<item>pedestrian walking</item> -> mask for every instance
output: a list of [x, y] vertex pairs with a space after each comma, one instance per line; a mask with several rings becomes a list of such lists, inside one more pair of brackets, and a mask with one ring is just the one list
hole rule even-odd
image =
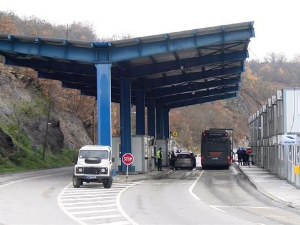
[[172, 168], [173, 169], [174, 169], [176, 156], [175, 155], [174, 151], [172, 151], [170, 157], [170, 164]]
[[242, 157], [244, 167], [246, 164], [247, 166], [247, 154], [245, 150], [245, 148], [242, 148], [241, 152], [242, 150]]
[[162, 156], [161, 147], [157, 150], [156, 154], [158, 169], [158, 171], [162, 171]]
[[238, 165], [241, 165], [242, 163], [242, 152], [241, 148], [239, 148], [236, 153], [238, 156]]

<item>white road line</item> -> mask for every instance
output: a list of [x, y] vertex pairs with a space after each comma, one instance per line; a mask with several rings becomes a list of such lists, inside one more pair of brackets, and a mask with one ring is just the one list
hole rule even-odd
[[209, 205], [210, 207], [214, 209], [223, 213], [224, 213], [226, 212], [222, 210], [217, 207], [218, 206]]
[[[62, 196], [67, 187], [67, 185], [60, 193], [57, 199], [58, 204], [61, 210], [72, 219], [82, 225], [86, 225], [87, 224], [83, 222], [78, 219], [66, 210], [63, 205], [61, 200], [61, 196]], [[66, 205], [65, 203], [64, 205]]]
[[200, 174], [199, 176], [193, 183], [189, 189], [190, 194], [197, 200], [200, 200], [200, 198], [196, 196], [193, 192], [193, 189], [201, 177], [204, 171], [204, 169]]
[[88, 214], [91, 213], [99, 213], [114, 212], [118, 210], [116, 209], [108, 209], [104, 210], [95, 210], [85, 211], [75, 212], [71, 212], [72, 215]]
[[[60, 207], [62, 211], [72, 219], [82, 225], [86, 225], [86, 221], [91, 221], [100, 223], [105, 222], [110, 225], [137, 224], [130, 219], [122, 209], [120, 205], [120, 199], [117, 199], [121, 192], [123, 193], [125, 190], [134, 185], [142, 183], [140, 182], [138, 183], [133, 183], [126, 185], [121, 185], [113, 190], [113, 186], [110, 190], [99, 188], [88, 188], [74, 189], [71, 184], [67, 185], [60, 193], [57, 200]], [[107, 223], [106, 219], [113, 218], [120, 218], [124, 218], [119, 220], [111, 223]], [[108, 213], [110, 215], [104, 215]], [[114, 213], [113, 215], [110, 213]]]
[[104, 193], [118, 193], [120, 190], [107, 191], [103, 192], [99, 190], [100, 191], [83, 191], [85, 192], [77, 191], [71, 191], [73, 192], [68, 191], [63, 194], [67, 196], [69, 195], [76, 194], [86, 194], [101, 193], [99, 192]]
[[76, 195], [72, 195], [62, 196], [62, 198], [77, 198], [75, 197], [79, 198], [83, 197], [87, 198], [89, 197], [104, 196], [115, 196], [118, 194], [116, 193], [107, 193], [109, 194], [103, 193], [98, 193], [100, 192], [93, 194], [79, 195], [80, 194]]
[[100, 216], [95, 216], [85, 217], [77, 218], [82, 221], [93, 220], [101, 219], [114, 218], [122, 217], [122, 215], [118, 214], [114, 215], [110, 215]]
[[244, 205], [238, 206], [225, 206], [227, 205], [221, 206], [213, 205], [214, 207], [221, 208], [244, 208], [259, 209], [274, 209], [274, 207], [257, 206], [244, 206], [246, 205], [242, 206]]
[[102, 223], [97, 225], [126, 225], [131, 224], [127, 221], [120, 221], [116, 222], [108, 223]]
[[104, 205], [96, 205], [82, 206], [66, 207], [65, 208], [69, 210], [76, 209], [82, 209], [97, 208], [106, 208], [116, 206], [116, 204], [108, 204]]
[[212, 208], [218, 211], [225, 213], [226, 211], [219, 209], [222, 208], [242, 208], [257, 209], [274, 209], [274, 207], [270, 207], [258, 206], [224, 206], [212, 205], [208, 205]]
[[79, 202], [67, 203], [63, 203], [63, 207], [64, 206], [80, 205], [91, 204], [102, 203], [115, 202], [114, 198], [113, 200], [96, 201], [84, 202]]
[[[120, 200], [121, 196], [129, 187], [126, 188], [122, 190], [122, 191], [118, 193], [116, 201], [117, 207], [119, 211], [122, 215], [126, 219], [130, 222], [130, 224], [134, 225], [138, 225], [134, 220], [127, 215], [121, 206]], [[140, 183], [144, 182], [142, 181], [143, 182], [138, 182]], [[136, 184], [131, 185], [133, 186]]]
[[2, 185], [0, 187], [1, 188], [14, 184], [25, 181], [33, 180], [35, 179], [48, 177], [53, 176], [64, 174], [68, 173], [70, 172], [64, 172], [62, 173], [58, 173], [47, 175], [33, 177], [19, 180], [13, 181], [10, 182]]
[[116, 196], [110, 197], [110, 196], [108, 197], [101, 197], [89, 198], [79, 199], [81, 198], [66, 199], [62, 199], [63, 202], [72, 201], [77, 201], [79, 200], [81, 202], [90, 201], [88, 200], [93, 200], [108, 199], [115, 199]]

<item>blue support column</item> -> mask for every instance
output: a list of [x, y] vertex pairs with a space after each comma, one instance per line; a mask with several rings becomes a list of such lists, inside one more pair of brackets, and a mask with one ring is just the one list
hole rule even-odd
[[169, 113], [170, 109], [168, 108], [163, 108], [163, 119], [164, 127], [163, 125], [164, 131], [164, 138], [170, 138], [169, 120]]
[[154, 137], [154, 138], [156, 137], [155, 126], [155, 102], [154, 98], [148, 98], [147, 101], [147, 115], [148, 131], [148, 135]]
[[143, 90], [137, 90], [136, 93], [136, 134], [139, 135], [145, 135], [145, 91]]
[[[123, 77], [123, 71], [119, 71], [121, 72], [121, 83], [120, 81], [121, 87], [121, 94], [120, 109], [121, 139], [121, 152], [122, 156], [126, 153], [130, 153], [132, 152], [131, 139], [131, 80]], [[122, 161], [121, 170], [121, 172], [126, 172], [126, 165], [124, 165]], [[129, 172], [133, 172], [132, 166], [130, 164], [129, 168]]]
[[157, 138], [163, 138], [163, 124], [164, 126], [163, 119], [163, 108], [162, 104], [158, 103], [156, 105], [156, 134]]
[[97, 99], [98, 121], [98, 145], [101, 145], [112, 146], [111, 122], [111, 68], [112, 64], [95, 64], [95, 66], [97, 70]]

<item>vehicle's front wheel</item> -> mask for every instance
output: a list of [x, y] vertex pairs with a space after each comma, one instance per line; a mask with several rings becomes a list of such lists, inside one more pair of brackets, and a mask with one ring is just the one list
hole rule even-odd
[[73, 178], [73, 184], [74, 188], [79, 188], [82, 183], [83, 183], [82, 180], [82, 179], [74, 177]]
[[107, 179], [103, 180], [103, 184], [104, 188], [111, 188], [112, 184], [112, 178], [110, 177]]

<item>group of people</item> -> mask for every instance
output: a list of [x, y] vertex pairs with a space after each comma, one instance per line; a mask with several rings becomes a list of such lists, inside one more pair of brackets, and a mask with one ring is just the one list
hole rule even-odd
[[250, 157], [248, 153], [246, 152], [245, 148], [241, 147], [237, 150], [236, 154], [238, 155], [238, 164], [241, 165], [247, 166], [247, 164], [250, 168], [249, 156]]

